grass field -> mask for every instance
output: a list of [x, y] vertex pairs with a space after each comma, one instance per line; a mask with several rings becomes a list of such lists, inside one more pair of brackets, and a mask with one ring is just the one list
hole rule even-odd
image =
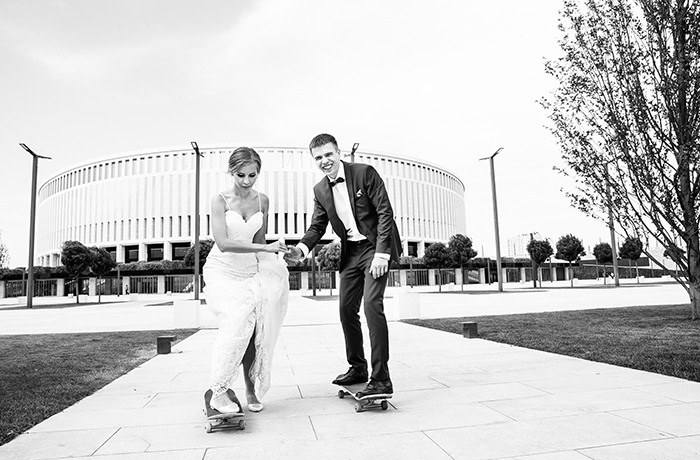
[[178, 342], [194, 333], [196, 329], [181, 330], [31, 335], [12, 335], [0, 336], [0, 445], [4, 444], [36, 424], [61, 411], [87, 396], [156, 355], [156, 338], [160, 335], [176, 335]]
[[403, 320], [408, 323], [462, 335], [462, 321], [477, 321], [479, 338], [502, 343], [662, 374], [700, 382], [700, 321], [690, 321], [689, 305], [679, 305], [596, 309], [588, 310], [490, 316], [411, 320]]

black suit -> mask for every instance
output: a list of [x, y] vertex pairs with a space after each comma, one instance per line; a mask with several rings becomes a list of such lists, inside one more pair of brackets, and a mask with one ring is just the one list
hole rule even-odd
[[368, 271], [375, 253], [389, 254], [391, 262], [397, 262], [402, 251], [400, 237], [393, 215], [393, 210], [382, 179], [372, 166], [358, 163], [348, 164], [343, 162], [346, 181], [335, 186], [347, 186], [351, 207], [358, 230], [368, 240], [358, 243], [348, 241], [346, 228], [337, 214], [329, 181], [325, 177], [314, 186], [314, 211], [310, 226], [301, 241], [310, 251], [325, 234], [328, 222], [341, 240], [340, 278], [340, 317], [345, 337], [347, 358], [350, 365], [360, 372], [367, 372], [367, 363], [364, 357], [362, 332], [359, 317], [359, 310], [363, 295], [372, 351], [372, 378], [383, 381], [389, 379], [388, 363], [389, 355], [387, 322], [384, 314], [383, 299], [388, 273], [375, 280]]

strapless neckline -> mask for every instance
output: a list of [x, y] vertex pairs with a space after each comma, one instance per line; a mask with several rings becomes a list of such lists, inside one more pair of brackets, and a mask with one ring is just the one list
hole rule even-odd
[[227, 213], [230, 212], [231, 212], [240, 217], [243, 222], [247, 223], [254, 217], [258, 214], [262, 214], [262, 212], [260, 211], [258, 211], [252, 214], [247, 220], [238, 212], [232, 209], [226, 210]]

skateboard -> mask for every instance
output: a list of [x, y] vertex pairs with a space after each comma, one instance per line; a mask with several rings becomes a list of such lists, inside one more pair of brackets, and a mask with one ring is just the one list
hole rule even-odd
[[[224, 414], [211, 407], [210, 403], [213, 395], [212, 390], [206, 390], [204, 397], [204, 401], [205, 405], [204, 412], [208, 420], [205, 426], [206, 433], [210, 433], [216, 430], [232, 429], [245, 430], [245, 416], [243, 412], [232, 414]], [[230, 388], [227, 392], [228, 396], [233, 400], [236, 396]]]
[[356, 384], [352, 385], [337, 385], [341, 388], [338, 392], [338, 398], [342, 399], [346, 396], [351, 396], [355, 401], [355, 412], [361, 412], [366, 409], [373, 408], [380, 408], [383, 410], [387, 410], [388, 406], [387, 400], [392, 398], [392, 394], [376, 394], [368, 396], [358, 397], [356, 394], [365, 388], [367, 384]]

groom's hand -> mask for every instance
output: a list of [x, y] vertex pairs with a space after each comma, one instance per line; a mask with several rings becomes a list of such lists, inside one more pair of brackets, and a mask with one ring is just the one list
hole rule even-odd
[[388, 260], [378, 256], [374, 256], [369, 270], [374, 279], [376, 279], [382, 276], [388, 272], [389, 262]]
[[297, 261], [303, 258], [303, 253], [300, 248], [299, 248], [295, 246], [287, 246], [288, 251], [284, 255], [284, 260], [289, 262], [290, 261]]

